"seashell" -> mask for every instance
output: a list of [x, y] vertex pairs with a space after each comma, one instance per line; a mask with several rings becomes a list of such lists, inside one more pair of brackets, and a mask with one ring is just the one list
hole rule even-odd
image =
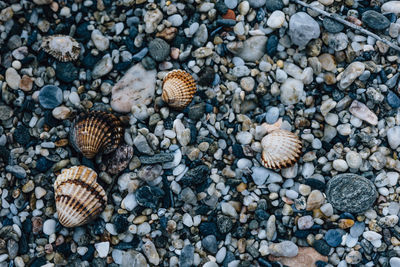
[[182, 70], [173, 70], [166, 75], [163, 81], [163, 88], [162, 97], [163, 101], [173, 108], [178, 109], [183, 109], [192, 101], [193, 97], [196, 92], [196, 83], [193, 78], [190, 74]]
[[102, 158], [102, 162], [103, 162], [100, 167], [101, 170], [104, 171], [108, 172], [109, 174], [114, 175], [119, 173], [125, 169], [128, 165], [133, 156], [133, 147], [132, 147], [125, 144], [124, 145], [120, 145], [113, 153], [109, 154]]
[[79, 43], [73, 38], [67, 35], [51, 35], [53, 36], [44, 37], [41, 46], [42, 49], [54, 57], [58, 60], [64, 62], [70, 61], [74, 61], [78, 59], [81, 49]]
[[262, 161], [265, 167], [273, 169], [279, 169], [289, 167], [293, 165], [299, 158], [301, 153], [302, 144], [298, 136], [289, 131], [283, 130], [274, 130], [269, 134], [264, 137], [261, 142], [261, 145], [263, 149], [262, 154]]
[[123, 134], [123, 129], [121, 125], [121, 121], [114, 115], [103, 111], [92, 111], [92, 112], [80, 114], [73, 124], [70, 130], [70, 142], [75, 149], [89, 159], [95, 157], [96, 154], [101, 153], [107, 154], [112, 152], [117, 148], [121, 141]]
[[107, 201], [107, 196], [105, 191], [97, 182], [97, 173], [91, 169], [85, 166], [75, 166], [68, 169], [64, 169], [55, 181], [54, 186], [56, 205], [59, 220], [62, 225], [66, 227], [76, 227], [87, 223], [96, 218], [105, 208]]

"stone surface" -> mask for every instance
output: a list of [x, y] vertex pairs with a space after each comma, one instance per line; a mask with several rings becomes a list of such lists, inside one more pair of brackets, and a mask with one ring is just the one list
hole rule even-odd
[[328, 257], [324, 256], [319, 253], [314, 249], [309, 247], [299, 247], [298, 250], [298, 255], [294, 257], [279, 257], [269, 256], [270, 261], [278, 261], [282, 264], [289, 266], [302, 267], [307, 267], [316, 266], [314, 262], [321, 261], [326, 262], [328, 261]]
[[139, 63], [130, 68], [122, 78], [116, 83], [112, 89], [112, 94], [111, 107], [117, 112], [125, 113], [130, 112], [133, 105], [142, 104], [146, 105], [150, 104], [154, 96], [155, 88], [156, 70], [147, 70]]
[[289, 21], [289, 34], [293, 43], [298, 46], [303, 47], [308, 44], [308, 42], [319, 37], [320, 33], [320, 29], [318, 24], [311, 16], [304, 12], [299, 12], [293, 15], [292, 15]]
[[333, 207], [339, 210], [354, 213], [359, 213], [369, 209], [373, 204], [377, 196], [377, 192], [373, 183], [367, 179], [361, 176], [354, 174], [348, 173], [336, 175], [328, 181], [327, 186], [326, 193], [328, 201], [333, 205]]
[[362, 21], [369, 27], [375, 30], [383, 30], [389, 27], [390, 25], [390, 21], [383, 15], [373, 10], [368, 10], [362, 14]]
[[365, 67], [364, 63], [356, 61], [349, 64], [345, 70], [342, 74], [339, 85], [341, 89], [344, 89], [348, 87], [364, 72], [365, 68]]
[[58, 106], [62, 103], [63, 99], [63, 96], [62, 91], [58, 86], [52, 85], [47, 85], [43, 87], [42, 87], [39, 93], [39, 102], [42, 107], [48, 109], [52, 109]]
[[233, 53], [242, 58], [243, 60], [253, 62], [259, 60], [264, 54], [268, 38], [265, 36], [253, 36], [248, 39], [238, 46], [238, 45], [234, 43], [228, 44], [228, 49]]
[[281, 86], [280, 90], [281, 90], [280, 94], [282, 103], [286, 105], [290, 105], [298, 103], [304, 95], [304, 86], [302, 82], [298, 80], [292, 78], [288, 78]]

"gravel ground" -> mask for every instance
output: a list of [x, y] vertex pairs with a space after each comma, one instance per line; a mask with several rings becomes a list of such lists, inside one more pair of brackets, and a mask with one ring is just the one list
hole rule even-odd
[[[0, 0], [0, 254], [0, 266], [179, 266], [183, 267], [290, 266], [300, 267], [319, 266], [400, 266], [399, 184], [400, 120], [399, 51], [383, 42], [289, 0], [184, 0], [180, 1], [150, 0]], [[61, 170], [83, 165], [97, 172], [99, 185], [105, 189], [108, 199], [101, 214], [91, 222], [78, 227], [66, 228], [59, 222], [53, 185]], [[381, 37], [396, 45], [400, 44], [400, 1], [372, 0], [320, 0], [306, 3], [314, 7], [336, 15]], [[98, 153], [91, 159], [84, 157], [71, 142], [69, 132], [79, 114], [89, 111], [103, 111], [114, 114], [122, 122], [121, 141], [115, 155]], [[264, 146], [263, 139], [279, 129], [298, 137], [302, 144], [300, 159], [291, 159], [285, 169], [268, 169], [261, 158], [272, 148]], [[179, 111], [162, 96], [164, 76], [173, 69], [181, 69], [191, 74], [197, 84], [197, 91], [189, 105]], [[286, 139], [276, 139], [276, 154], [282, 160], [289, 156], [293, 147], [284, 150]]]

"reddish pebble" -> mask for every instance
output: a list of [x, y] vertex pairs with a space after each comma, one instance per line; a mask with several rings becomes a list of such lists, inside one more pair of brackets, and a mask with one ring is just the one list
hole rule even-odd
[[227, 19], [236, 20], [236, 16], [233, 10], [229, 9], [228, 10], [226, 14], [222, 16], [223, 19]]

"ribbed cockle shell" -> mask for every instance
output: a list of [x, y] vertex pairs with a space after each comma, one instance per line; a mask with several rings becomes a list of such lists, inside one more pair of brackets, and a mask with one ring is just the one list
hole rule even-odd
[[289, 167], [293, 165], [299, 158], [301, 153], [302, 144], [298, 136], [288, 131], [279, 129], [273, 131], [264, 137], [261, 142], [262, 150], [262, 161], [265, 167], [273, 169], [279, 169]]
[[92, 111], [92, 112], [80, 114], [73, 124], [70, 131], [70, 142], [77, 151], [81, 153], [87, 158], [93, 158], [96, 154], [101, 153], [107, 154], [113, 151], [117, 148], [121, 141], [123, 133], [123, 129], [121, 125], [121, 121], [114, 115], [103, 111]]
[[58, 60], [64, 62], [70, 61], [74, 61], [78, 59], [81, 49], [79, 43], [73, 38], [67, 35], [51, 35], [53, 36], [44, 37], [41, 46], [44, 51], [48, 53], [54, 57]]
[[171, 107], [177, 109], [183, 109], [192, 101], [193, 97], [196, 92], [196, 83], [193, 78], [190, 74], [182, 70], [173, 70], [166, 75], [163, 81], [163, 86], [162, 84], [163, 89], [162, 96], [163, 101], [167, 103]]
[[107, 202], [107, 198], [105, 190], [97, 182], [97, 175], [95, 171], [85, 166], [75, 166], [68, 169], [63, 170], [56, 180], [54, 186], [56, 205], [59, 220], [62, 225], [66, 227], [76, 227], [87, 223], [96, 218], [104, 209]]

